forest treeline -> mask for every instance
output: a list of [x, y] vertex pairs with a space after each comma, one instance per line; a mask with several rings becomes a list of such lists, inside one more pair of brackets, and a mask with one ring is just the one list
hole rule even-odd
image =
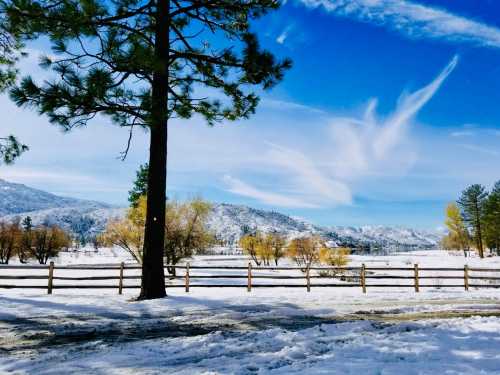
[[444, 249], [451, 250], [459, 250], [463, 251], [465, 256], [472, 250], [476, 251], [481, 258], [485, 257], [485, 253], [500, 255], [500, 181], [497, 181], [489, 192], [483, 185], [478, 184], [474, 184], [465, 189], [457, 201], [448, 204], [446, 208], [446, 215], [445, 224], [448, 230], [448, 234], [442, 238], [441, 244]]

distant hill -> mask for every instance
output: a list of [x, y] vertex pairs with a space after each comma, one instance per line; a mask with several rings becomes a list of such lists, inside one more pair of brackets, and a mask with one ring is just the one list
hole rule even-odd
[[349, 238], [362, 243], [384, 247], [402, 247], [433, 248], [438, 244], [441, 238], [442, 234], [436, 231], [420, 230], [402, 227], [376, 226], [346, 227], [337, 226], [329, 229], [335, 233], [341, 238], [345, 239]]
[[221, 203], [214, 205], [208, 221], [208, 226], [211, 231], [217, 235], [218, 239], [222, 240], [228, 243], [237, 243], [240, 237], [245, 234], [260, 231], [265, 233], [274, 232], [285, 234], [289, 237], [296, 237], [306, 234], [318, 234], [323, 233], [323, 229], [312, 224], [274, 211], [269, 211], [261, 210], [241, 205], [237, 205]]
[[319, 235], [340, 246], [357, 247], [373, 247], [407, 249], [416, 248], [433, 248], [439, 243], [440, 234], [436, 232], [400, 227], [374, 226], [350, 227], [323, 227], [315, 225], [301, 219], [291, 217], [278, 212], [261, 210], [241, 205], [235, 205], [222, 203], [214, 205], [208, 224], [210, 230], [216, 234], [218, 239], [222, 240], [229, 244], [236, 244], [240, 237], [246, 233], [251, 233], [258, 230], [265, 233], [276, 232], [283, 234], [290, 238], [294, 238], [311, 234]]
[[34, 225], [47, 224], [56, 224], [80, 238], [89, 238], [103, 231], [107, 222], [110, 218], [119, 217], [124, 214], [124, 209], [100, 202], [63, 197], [17, 183], [13, 183], [0, 179], [0, 219], [10, 221], [18, 218], [22, 219], [27, 216], [31, 217]]
[[[219, 203], [214, 205], [208, 220], [208, 226], [218, 239], [229, 245], [235, 245], [242, 235], [256, 231], [280, 233], [290, 238], [313, 234], [321, 235], [333, 244], [352, 247], [373, 247], [407, 249], [416, 248], [433, 248], [438, 244], [440, 237], [438, 233], [407, 228], [376, 226], [348, 227], [322, 227], [278, 212], [255, 209], [247, 206]], [[63, 197], [0, 179], [0, 220], [8, 220], [30, 216], [35, 224], [56, 224], [75, 234], [79, 238], [89, 238], [103, 231], [109, 219], [123, 217], [126, 209], [99, 202]]]
[[41, 190], [35, 189], [19, 183], [13, 183], [0, 179], [0, 216], [10, 215], [15, 214], [48, 209], [68, 207], [107, 208], [111, 208], [111, 205], [99, 202], [58, 196]]

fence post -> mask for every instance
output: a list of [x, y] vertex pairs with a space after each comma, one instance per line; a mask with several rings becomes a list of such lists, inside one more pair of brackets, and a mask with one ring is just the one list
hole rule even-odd
[[252, 286], [252, 265], [250, 261], [248, 264], [248, 278], [247, 291], [250, 292], [251, 292]]
[[121, 262], [120, 266], [119, 277], [119, 282], [118, 289], [119, 295], [122, 295], [123, 285], [123, 280], [124, 266], [124, 262]]
[[307, 290], [307, 292], [310, 292], [311, 287], [310, 282], [310, 267], [308, 264], [306, 271]]
[[48, 294], [52, 294], [53, 284], [54, 263], [55, 262], [51, 261], [49, 266], [48, 283], [48, 287], [47, 292]]
[[366, 293], [366, 281], [365, 277], [366, 273], [366, 267], [364, 263], [363, 262], [361, 269], [360, 276], [360, 280], [363, 293]]
[[419, 293], [419, 271], [418, 264], [414, 264], [414, 282], [415, 292]]
[[468, 291], [469, 289], [469, 277], [468, 272], [469, 270], [468, 265], [464, 265], [464, 285], [465, 291]]
[[185, 276], [185, 290], [187, 294], [189, 292], [190, 284], [190, 273], [189, 275], [190, 266], [189, 262], [186, 263]]

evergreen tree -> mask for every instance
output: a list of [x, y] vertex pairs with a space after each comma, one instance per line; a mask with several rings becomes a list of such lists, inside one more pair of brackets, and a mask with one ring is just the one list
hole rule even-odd
[[[22, 46], [18, 38], [7, 29], [7, 21], [5, 15], [5, 2], [0, 0], [0, 94], [15, 82], [17, 71], [15, 65], [21, 55], [20, 51]], [[11, 135], [0, 136], [0, 160], [5, 164], [11, 164], [24, 152], [28, 150], [27, 146], [19, 142], [15, 136]]]
[[500, 254], [500, 180], [494, 186], [488, 197], [485, 202], [484, 207], [484, 232], [485, 242], [488, 247], [489, 248], [496, 251], [499, 256]]
[[32, 219], [30, 216], [26, 216], [23, 220], [22, 222], [22, 226], [24, 230], [24, 231], [29, 232], [33, 228]]
[[471, 229], [475, 245], [480, 257], [484, 259], [483, 238], [482, 226], [483, 224], [484, 204], [488, 194], [483, 186], [475, 183], [463, 191], [460, 198], [457, 202], [461, 208], [464, 221]]
[[[52, 56], [44, 59], [43, 66], [51, 68], [58, 78], [39, 84], [27, 76], [10, 94], [19, 106], [32, 106], [66, 131], [83, 126], [97, 116], [108, 116], [116, 124], [129, 130], [129, 141], [123, 155], [127, 154], [133, 130], [138, 127], [148, 129], [150, 136], [147, 205], [140, 298], [155, 298], [165, 296], [163, 260], [165, 225], [166, 171], [168, 121], [173, 117], [188, 119], [197, 114], [210, 123], [246, 118], [255, 112], [259, 98], [252, 91], [252, 85], [269, 89], [282, 79], [284, 71], [292, 65], [289, 60], [278, 61], [270, 52], [261, 50], [256, 37], [250, 30], [250, 22], [279, 7], [280, 0], [107, 0], [8, 0], [9, 25], [16, 34], [28, 38], [46, 35], [52, 44]], [[213, 95], [217, 90], [226, 99]]]
[[29, 149], [27, 145], [22, 144], [14, 135], [9, 135], [5, 137], [0, 137], [0, 163], [2, 162], [5, 164], [11, 164], [23, 153]]
[[18, 60], [21, 54], [20, 52], [22, 45], [16, 35], [9, 30], [7, 17], [6, 16], [6, 1], [0, 0], [0, 92], [1, 92], [14, 83], [18, 71], [15, 68], [15, 64]]
[[147, 162], [146, 164], [140, 165], [139, 169], [136, 173], [136, 178], [134, 182], [133, 187], [129, 192], [128, 200], [131, 206], [135, 208], [137, 207], [140, 196], [147, 196], [147, 190], [148, 172], [149, 168]]
[[32, 255], [33, 237], [33, 226], [31, 216], [27, 216], [22, 220], [21, 225], [23, 230], [20, 243], [18, 250], [18, 256], [20, 263], [27, 263], [28, 259]]

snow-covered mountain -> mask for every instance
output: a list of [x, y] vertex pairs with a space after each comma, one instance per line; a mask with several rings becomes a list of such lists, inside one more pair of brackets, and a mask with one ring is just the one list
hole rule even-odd
[[337, 226], [330, 229], [340, 237], [345, 239], [350, 238], [368, 244], [375, 244], [382, 247], [432, 247], [438, 244], [442, 235], [436, 231], [430, 231], [399, 227], [375, 226], [347, 227], [341, 227]]
[[208, 224], [210, 230], [216, 234], [217, 238], [229, 244], [236, 244], [240, 237], [246, 233], [260, 231], [265, 233], [276, 232], [286, 235], [289, 239], [311, 234], [317, 234], [329, 240], [331, 244], [352, 247], [410, 248], [431, 248], [436, 246], [440, 239], [440, 234], [436, 232], [399, 227], [372, 226], [352, 227], [323, 227], [311, 224], [301, 219], [291, 217], [277, 212], [260, 210], [240, 205], [235, 205], [222, 203], [214, 205]]
[[266, 233], [273, 232], [281, 233], [293, 238], [306, 234], [321, 234], [323, 229], [312, 224], [274, 211], [265, 211], [241, 205], [237, 205], [221, 203], [214, 205], [208, 221], [208, 228], [215, 234], [218, 239], [230, 244], [237, 243], [240, 237], [248, 233], [252, 233], [258, 231]]
[[8, 182], [0, 178], [0, 216], [29, 212], [47, 209], [68, 207], [105, 208], [109, 208], [113, 206], [104, 203], [93, 201], [58, 196], [47, 192], [29, 187], [22, 184]]
[[78, 237], [87, 239], [103, 231], [107, 222], [110, 218], [121, 217], [124, 213], [124, 209], [100, 202], [59, 196], [40, 190], [28, 187], [22, 184], [8, 182], [0, 178], [0, 220], [11, 221], [17, 218], [31, 217], [34, 225], [47, 224], [55, 224], [74, 234]]
[[[259, 231], [264, 233], [277, 232], [291, 238], [312, 234], [317, 234], [329, 240], [331, 244], [353, 247], [431, 248], [436, 246], [440, 238], [439, 233], [406, 228], [375, 226], [351, 227], [320, 227], [298, 218], [294, 218], [278, 212], [261, 210], [241, 205], [220, 203], [214, 205], [208, 221], [208, 226], [218, 239], [229, 245], [235, 245], [243, 234]], [[12, 183], [0, 179], [0, 220], [9, 220], [30, 216], [36, 226], [44, 223], [56, 224], [73, 233], [78, 237], [87, 239], [103, 231], [109, 219], [123, 217], [126, 208], [118, 208], [105, 203], [62, 197], [20, 184]]]

